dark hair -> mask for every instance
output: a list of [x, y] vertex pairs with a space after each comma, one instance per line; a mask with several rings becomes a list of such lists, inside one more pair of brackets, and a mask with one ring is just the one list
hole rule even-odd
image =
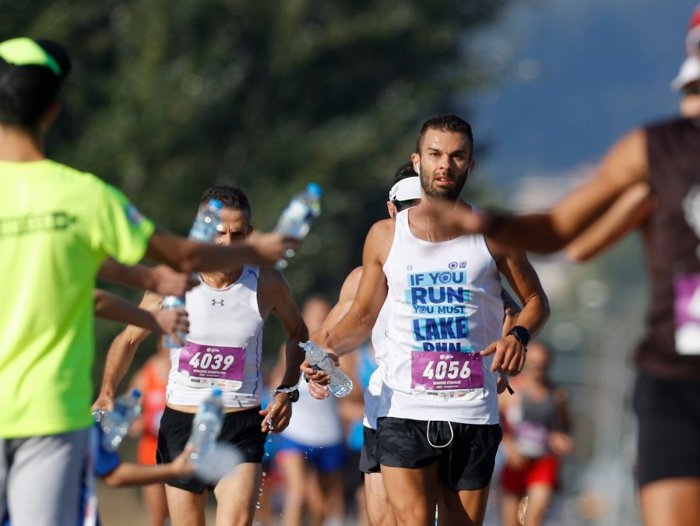
[[397, 213], [408, 208], [415, 206], [420, 203], [421, 199], [420, 198], [416, 199], [412, 199], [401, 201], [393, 201], [393, 203]]
[[398, 182], [409, 177], [417, 176], [413, 166], [413, 163], [409, 161], [403, 164], [399, 167], [395, 173], [394, 178], [394, 183]]
[[64, 48], [56, 42], [45, 40], [34, 40], [40, 46], [46, 54], [50, 55], [58, 69], [53, 71], [48, 65], [37, 65], [33, 64], [15, 65], [0, 57], [0, 123], [5, 125], [18, 126], [31, 132], [35, 132], [41, 118], [58, 95], [63, 80], [71, 70], [71, 62]]
[[252, 215], [251, 207], [247, 196], [244, 191], [239, 188], [225, 185], [211, 187], [205, 191], [200, 201], [200, 205], [205, 203], [212, 199], [216, 199], [220, 201], [224, 208], [233, 208], [247, 212], [249, 221]]
[[428, 130], [433, 129], [444, 131], [455, 132], [464, 134], [468, 141], [470, 150], [469, 154], [471, 158], [473, 147], [473, 132], [470, 124], [460, 117], [454, 114], [441, 114], [432, 117], [425, 121], [422, 126], [419, 133], [416, 146], [416, 152], [420, 152], [420, 149], [423, 137]]

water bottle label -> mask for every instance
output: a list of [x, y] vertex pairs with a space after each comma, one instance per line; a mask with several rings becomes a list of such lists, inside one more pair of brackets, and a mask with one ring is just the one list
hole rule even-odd
[[229, 390], [238, 390], [242, 385], [244, 374], [246, 349], [238, 347], [210, 346], [198, 344], [188, 341], [185, 347], [181, 349], [178, 366], [178, 371], [189, 385], [200, 387], [210, 385], [217, 385]]
[[414, 351], [411, 353], [412, 359], [412, 389], [419, 392], [430, 391], [450, 392], [484, 388], [484, 376], [482, 364], [482, 356], [478, 353], [462, 352]]

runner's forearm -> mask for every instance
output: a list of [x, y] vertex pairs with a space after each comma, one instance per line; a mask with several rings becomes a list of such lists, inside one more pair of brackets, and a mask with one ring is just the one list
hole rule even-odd
[[[149, 333], [132, 326], [130, 326], [115, 337], [110, 347], [107, 355], [101, 387], [101, 393], [113, 397], [117, 387], [126, 374], [132, 362], [139, 344]], [[134, 334], [134, 329], [139, 330], [138, 335]]]
[[308, 340], [309, 336], [305, 325], [301, 325], [294, 333], [289, 336], [286, 342], [285, 349], [285, 371], [280, 384], [288, 386], [298, 385], [300, 376], [300, 367], [305, 358], [305, 354], [299, 344]]
[[168, 481], [178, 478], [179, 474], [172, 464], [152, 465], [153, 466], [131, 463], [121, 463], [114, 471], [102, 478], [109, 487], [139, 486]]
[[94, 290], [95, 311], [96, 315], [101, 318], [126, 324], [131, 324], [158, 333], [162, 332], [160, 327], [157, 321], [151, 312], [147, 311], [120, 297], [100, 289]]
[[324, 347], [331, 348], [339, 357], [358, 348], [366, 339], [370, 334], [375, 320], [368, 315], [362, 315], [351, 309], [338, 323], [335, 327], [325, 334], [319, 333], [319, 336], [323, 341], [316, 342]]

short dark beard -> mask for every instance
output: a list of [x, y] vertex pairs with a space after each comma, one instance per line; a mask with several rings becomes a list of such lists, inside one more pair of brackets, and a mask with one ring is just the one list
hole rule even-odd
[[422, 171], [420, 175], [420, 180], [421, 186], [426, 195], [431, 197], [453, 201], [457, 201], [461, 193], [466, 182], [466, 176], [464, 177], [464, 181], [459, 188], [456, 186], [452, 189], [446, 190], [441, 192], [429, 187], [429, 183], [425, 177], [424, 177]]

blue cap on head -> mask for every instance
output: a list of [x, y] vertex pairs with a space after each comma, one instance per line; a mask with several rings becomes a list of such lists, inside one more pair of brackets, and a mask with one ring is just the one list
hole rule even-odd
[[323, 192], [321, 186], [316, 183], [309, 183], [306, 188], [308, 192], [316, 197], [320, 198], [322, 196]]

